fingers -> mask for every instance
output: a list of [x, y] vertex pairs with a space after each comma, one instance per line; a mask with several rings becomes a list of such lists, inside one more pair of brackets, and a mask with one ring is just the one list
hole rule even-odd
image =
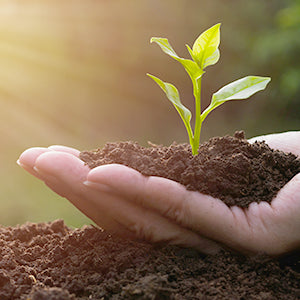
[[[79, 158], [75, 156], [73, 151], [66, 150], [66, 152], [56, 151], [51, 147], [53, 149], [38, 148], [32, 149], [23, 154], [20, 158], [20, 163], [27, 166], [36, 176], [44, 181], [46, 185], [58, 194], [66, 198], [97, 224], [111, 233], [117, 234], [126, 237], [144, 240], [153, 243], [166, 243], [195, 248], [204, 253], [215, 253], [221, 249], [218, 244], [178, 225], [153, 211], [143, 207], [125, 199], [123, 195], [116, 194], [111, 190], [96, 190], [85, 183], [90, 170]], [[119, 182], [123, 179], [118, 178]], [[62, 148], [56, 148], [58, 151]]]
[[[35, 163], [35, 168], [48, 186], [57, 193], [64, 197], [68, 198], [72, 203], [103, 228], [113, 233], [127, 237], [145, 240], [154, 243], [167, 243], [194, 247], [199, 248], [205, 253], [214, 253], [221, 248], [216, 243], [201, 237], [195, 233], [191, 232], [172, 222], [171, 222], [155, 212], [151, 211], [124, 199], [123, 195], [116, 194], [112, 191], [104, 190], [96, 191], [84, 183], [90, 170], [80, 159], [68, 153], [56, 152], [46, 152], [39, 156]], [[119, 183], [123, 180], [119, 178]]]
[[[87, 177], [87, 184], [92, 188], [99, 191], [103, 190], [117, 196], [121, 196], [129, 202], [153, 212], [186, 229], [210, 240], [218, 241], [227, 246], [247, 254], [259, 252], [264, 252], [275, 256], [295, 248], [295, 241], [299, 243], [300, 222], [299, 215], [300, 175], [298, 175], [283, 188], [271, 205], [265, 202], [251, 204], [248, 210], [234, 206], [229, 208], [220, 200], [195, 192], [187, 191], [184, 187], [177, 183], [164, 178], [156, 177], [145, 177], [133, 169], [120, 165], [106, 165], [91, 170]], [[283, 213], [280, 207], [284, 201], [287, 205]], [[144, 220], [137, 220], [136, 224], [142, 224]]]
[[[88, 199], [89, 195], [85, 190], [86, 188], [83, 183], [89, 170], [80, 159], [77, 158], [78, 154], [76, 149], [60, 146], [52, 146], [48, 148], [41, 148], [37, 147], [28, 149], [22, 153], [18, 161], [19, 165], [33, 175], [44, 181], [46, 185], [52, 189], [53, 191], [66, 198], [85, 214], [93, 219], [104, 213], [102, 212], [98, 212]], [[108, 228], [114, 227], [108, 218], [103, 217], [103, 224], [106, 224]], [[87, 200], [85, 202], [84, 195], [86, 193]]]
[[36, 159], [42, 154], [51, 151], [57, 151], [62, 152], [69, 153], [77, 157], [79, 156], [80, 151], [73, 148], [68, 147], [64, 146], [58, 146], [54, 145], [56, 146], [51, 146], [47, 148], [41, 147], [36, 147], [30, 148], [26, 150], [22, 153], [17, 161], [18, 164], [27, 171], [34, 176], [39, 178], [39, 175], [34, 169]]
[[[160, 243], [177, 245], [187, 247], [197, 248], [200, 252], [208, 254], [216, 254], [221, 248], [217, 243], [202, 237], [196, 233], [186, 229], [179, 225], [169, 220], [153, 211], [134, 204], [126, 199], [122, 196], [114, 195], [110, 193], [106, 194], [99, 191], [99, 196], [94, 199], [97, 208], [103, 207], [108, 215], [119, 224], [122, 229], [128, 231], [123, 236], [150, 242], [154, 244]], [[99, 219], [94, 221], [101, 226], [102, 219]]]
[[39, 174], [34, 170], [35, 163], [37, 158], [42, 154], [50, 151], [48, 148], [36, 147], [25, 150], [23, 153], [22, 153], [17, 161], [17, 162], [20, 166], [31, 174], [38, 178], [39, 178]]
[[288, 153], [290, 152], [298, 156], [300, 156], [300, 131], [289, 131], [291, 132], [286, 132], [282, 133], [272, 134], [256, 137], [253, 138], [249, 140], [250, 143], [254, 143], [256, 141], [266, 141], [266, 142], [271, 148], [283, 151]]
[[236, 232], [236, 228], [233, 223], [233, 218], [230, 209], [221, 201], [200, 193], [187, 191], [183, 186], [176, 182], [164, 178], [156, 177], [145, 177], [138, 172], [125, 166], [112, 164], [98, 167], [90, 171], [87, 177], [88, 183], [93, 189], [109, 191], [116, 195], [121, 195], [128, 201], [134, 203], [139, 206], [155, 212], [160, 215], [184, 228], [194, 231], [205, 237], [227, 243], [228, 239], [232, 241], [232, 235], [230, 231]]
[[[107, 165], [99, 167], [108, 179], [108, 182], [96, 180], [94, 169], [89, 172], [85, 185], [98, 192], [108, 195], [105, 197], [97, 197], [94, 201], [101, 205], [110, 204], [106, 209], [111, 216], [138, 239], [145, 240], [152, 243], [163, 243], [174, 244], [187, 247], [192, 247], [197, 249], [203, 253], [212, 254], [217, 252], [222, 248], [217, 243], [201, 236], [183, 227], [173, 220], [168, 219], [159, 211], [153, 210], [138, 201], [131, 201], [132, 197], [136, 199], [135, 191], [138, 187], [144, 197], [148, 197], [141, 181], [148, 179], [138, 172], [130, 168], [115, 164], [116, 165]], [[154, 194], [152, 200], [159, 201]], [[109, 185], [112, 180], [116, 185]], [[156, 186], [154, 190], [159, 187]]]
[[66, 198], [81, 211], [90, 218], [95, 221], [101, 221], [99, 225], [103, 225], [103, 228], [123, 234], [123, 230], [118, 223], [113, 220], [107, 213], [103, 207], [96, 206], [93, 200], [99, 196], [99, 194], [93, 191], [91, 191], [83, 184], [90, 169], [77, 157], [67, 152], [53, 151], [50, 150], [42, 153], [36, 158], [33, 169], [36, 173], [38, 178], [42, 179], [48, 187], [61, 196]]
[[73, 186], [72, 193], [76, 194], [80, 194], [83, 187], [84, 187], [82, 183], [85, 179], [90, 169], [78, 158], [72, 154], [65, 152], [52, 151], [50, 150], [39, 155], [36, 160], [33, 168], [35, 172], [37, 172], [40, 178], [45, 181], [46, 184], [51, 184], [51, 188], [57, 193], [65, 197], [64, 188], [69, 192], [69, 187]]

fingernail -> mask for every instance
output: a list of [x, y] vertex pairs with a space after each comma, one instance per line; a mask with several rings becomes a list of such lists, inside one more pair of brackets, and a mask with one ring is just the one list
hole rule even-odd
[[20, 167], [25, 168], [27, 165], [20, 162], [20, 160], [19, 158], [16, 162]]
[[50, 178], [56, 178], [52, 175], [50, 175], [45, 173], [38, 168], [34, 166], [33, 169], [40, 179], [45, 180], [43, 179], [47, 177], [48, 178], [52, 177]]
[[110, 186], [100, 183], [98, 183], [90, 181], [86, 180], [88, 181], [84, 181], [83, 184], [88, 187], [94, 189], [104, 192], [112, 192], [112, 190]]
[[[45, 182], [46, 184], [51, 183], [52, 186], [57, 185], [57, 186], [62, 184], [63, 179], [61, 178], [60, 178], [59, 174], [53, 174], [46, 172], [45, 171], [40, 169], [35, 166], [32, 168], [34, 172], [34, 175]], [[58, 193], [58, 194], [62, 195], [62, 193]], [[57, 191], [55, 192], [57, 193]]]
[[34, 165], [33, 169], [35, 172], [40, 173], [40, 170], [36, 167]]
[[16, 162], [17, 164], [18, 165], [22, 168], [30, 172], [30, 166], [27, 165], [20, 162], [19, 158]]

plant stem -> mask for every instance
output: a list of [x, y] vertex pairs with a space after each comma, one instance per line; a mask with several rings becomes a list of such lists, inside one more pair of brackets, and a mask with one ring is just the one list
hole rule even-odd
[[201, 114], [201, 83], [202, 77], [199, 78], [194, 81], [194, 87], [195, 107], [195, 121], [194, 136], [192, 150], [194, 155], [198, 154], [198, 150], [200, 141], [201, 125], [202, 125]]

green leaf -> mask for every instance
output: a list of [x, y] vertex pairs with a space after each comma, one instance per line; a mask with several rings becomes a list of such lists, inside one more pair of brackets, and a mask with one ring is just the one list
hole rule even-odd
[[201, 77], [204, 72], [199, 68], [198, 64], [191, 60], [179, 57], [172, 47], [169, 42], [167, 38], [152, 37], [150, 41], [151, 43], [154, 42], [158, 44], [163, 51], [164, 52], [173, 58], [181, 63], [192, 80], [196, 80]]
[[192, 81], [195, 81], [200, 78], [203, 74], [204, 73], [194, 61], [186, 59], [180, 59], [180, 63], [182, 64], [186, 71], [189, 75]]
[[211, 111], [225, 102], [231, 100], [240, 100], [248, 98], [254, 94], [259, 91], [264, 90], [267, 85], [271, 80], [271, 78], [267, 77], [252, 76], [248, 76], [241, 79], [235, 81], [221, 88], [220, 90], [213, 94], [211, 102], [207, 109], [201, 114], [202, 122]]
[[180, 59], [180, 58], [176, 53], [170, 44], [167, 38], [153, 37], [152, 37], [150, 41], [150, 43], [152, 43], [154, 42], [158, 44], [163, 51], [164, 52], [175, 59]]
[[213, 65], [217, 63], [220, 57], [220, 52], [218, 48], [210, 57], [206, 58], [204, 62], [203, 69], [204, 69], [208, 66]]
[[191, 116], [191, 112], [181, 103], [179, 93], [176, 87], [173, 85], [169, 83], [164, 82], [160, 79], [157, 77], [150, 74], [146, 74], [155, 81], [165, 93], [167, 97], [172, 103], [178, 112], [182, 119], [184, 123], [190, 138], [193, 136], [192, 131], [190, 124]]
[[198, 37], [194, 43], [192, 50], [192, 57], [197, 63], [202, 70], [207, 66], [215, 64], [218, 60], [220, 56], [218, 49], [220, 42], [220, 22], [210, 28], [204, 32]]
[[[190, 47], [190, 46], [186, 44], [186, 46], [188, 50], [191, 57], [194, 61], [195, 63], [197, 60], [197, 59], [193, 52], [193, 51]], [[198, 67], [200, 68], [199, 65]]]

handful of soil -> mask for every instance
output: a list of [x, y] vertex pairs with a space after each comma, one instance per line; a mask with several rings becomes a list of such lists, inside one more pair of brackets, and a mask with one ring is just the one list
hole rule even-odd
[[91, 169], [101, 165], [116, 163], [125, 165], [134, 169], [147, 176], [158, 176], [170, 179], [183, 184], [188, 190], [197, 191], [220, 199], [228, 206], [248, 207], [251, 202], [257, 202], [266, 201], [270, 203], [280, 189], [300, 171], [300, 159], [293, 154], [271, 149], [265, 142], [257, 142], [250, 144], [245, 138], [244, 131], [238, 131], [233, 136], [215, 137], [200, 145], [199, 154], [193, 157], [190, 144], [178, 144], [174, 143], [168, 147], [150, 144], [150, 147], [143, 147], [135, 142], [108, 143], [101, 149], [81, 152], [80, 157]]

